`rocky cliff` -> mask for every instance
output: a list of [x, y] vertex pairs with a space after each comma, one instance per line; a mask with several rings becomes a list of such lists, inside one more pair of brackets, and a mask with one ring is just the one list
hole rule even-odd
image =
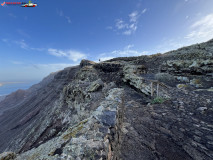
[[0, 102], [4, 100], [5, 98], [5, 96], [0, 96]]
[[24, 96], [15, 99], [8, 96], [0, 103], [0, 110], [4, 107], [4, 111], [0, 118], [0, 160], [6, 159], [29, 160], [54, 160], [62, 159], [91, 160], [101, 159], [116, 160], [120, 159], [129, 160], [144, 159], [177, 160], [181, 159], [188, 160], [208, 160], [213, 159], [213, 39], [207, 42], [183, 48], [163, 54], [157, 54], [148, 56], [116, 58], [108, 61], [97, 63], [86, 60], [83, 60], [79, 66], [67, 68], [51, 75], [42, 82], [29, 90], [24, 92]]

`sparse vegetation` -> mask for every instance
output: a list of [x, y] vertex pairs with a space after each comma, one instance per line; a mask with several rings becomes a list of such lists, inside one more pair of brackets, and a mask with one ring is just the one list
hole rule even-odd
[[196, 84], [201, 84], [201, 80], [199, 79], [195, 79], [194, 82]]
[[179, 89], [186, 89], [188, 86], [185, 84], [178, 84], [177, 87]]
[[155, 78], [160, 81], [163, 82], [175, 81], [175, 80], [174, 76], [168, 73], [159, 73], [155, 75]]
[[167, 100], [166, 98], [161, 97], [157, 97], [151, 101], [151, 104], [161, 104]]

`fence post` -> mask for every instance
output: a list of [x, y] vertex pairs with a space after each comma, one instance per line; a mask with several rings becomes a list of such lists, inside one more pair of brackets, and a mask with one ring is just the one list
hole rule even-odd
[[153, 91], [154, 93], [153, 88], [153, 82], [151, 82], [151, 98], [153, 95]]
[[159, 83], [157, 81], [157, 97], [159, 97]]

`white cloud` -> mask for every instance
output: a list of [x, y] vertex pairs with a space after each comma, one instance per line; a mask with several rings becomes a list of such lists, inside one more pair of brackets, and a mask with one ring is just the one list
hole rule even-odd
[[116, 25], [115, 23], [116, 28], [120, 30], [120, 29], [124, 29], [124, 28], [128, 27], [128, 24], [125, 24], [123, 20], [119, 19], [117, 20], [116, 21]]
[[120, 56], [124, 57], [135, 56], [139, 56], [148, 54], [148, 52], [146, 51], [140, 52], [136, 50], [132, 50], [128, 49], [130, 50], [116, 50], [111, 53], [117, 57], [122, 57]]
[[60, 17], [64, 17], [67, 21], [69, 23], [71, 23], [71, 19], [68, 15], [67, 17], [62, 10], [57, 9], [56, 11], [57, 13]]
[[11, 61], [12, 64], [19, 65], [23, 64], [23, 62], [19, 61]]
[[68, 23], [71, 23], [71, 18], [67, 16], [64, 17], [66, 18]]
[[16, 18], [16, 17], [17, 16], [12, 13], [7, 14], [11, 17]]
[[64, 17], [64, 14], [62, 10], [58, 10], [57, 8], [57, 14], [62, 17], [63, 15]]
[[24, 49], [28, 50], [29, 48], [29, 47], [25, 42], [24, 40], [19, 40], [21, 41], [15, 41], [15, 43], [21, 47], [23, 49]]
[[190, 27], [190, 33], [185, 36], [185, 38], [195, 43], [203, 42], [208, 40], [212, 38], [213, 38], [213, 13], [208, 15], [207, 15], [204, 17], [203, 17], [197, 21], [193, 23]]
[[212, 27], [213, 25], [213, 14], [210, 14], [206, 16], [201, 19], [193, 24], [192, 27], [193, 28], [203, 26]]
[[114, 58], [116, 57], [102, 57], [101, 56], [100, 61], [104, 61], [109, 60]]
[[112, 30], [114, 28], [111, 26], [107, 26], [106, 29], [108, 30]]
[[137, 16], [139, 16], [138, 11], [136, 11], [132, 12], [129, 16], [130, 18], [130, 22], [136, 22], [139, 17]]
[[46, 49], [42, 48], [35, 48], [28, 45], [25, 41], [26, 40], [21, 39], [23, 40], [15, 41], [11, 41], [16, 44], [21, 48], [27, 50], [32, 50], [39, 51], [43, 51]]
[[147, 9], [144, 9], [144, 10], [140, 12], [138, 11], [134, 11], [130, 14], [128, 16], [129, 21], [127, 22], [125, 22], [125, 21], [121, 19], [117, 19], [115, 22], [115, 28], [114, 30], [112, 26], [110, 29], [117, 31], [122, 31], [120, 32], [124, 35], [132, 35], [137, 30], [138, 26], [139, 19], [142, 14], [146, 13]]
[[130, 44], [131, 45], [128, 45], [121, 50], [115, 50], [111, 52], [105, 53], [100, 54], [98, 57], [101, 61], [107, 60], [117, 57], [126, 57], [137, 56], [146, 55], [150, 52], [147, 51], [144, 51], [140, 52], [136, 50], [133, 49], [134, 45]]
[[125, 50], [129, 50], [129, 49], [134, 47], [134, 45], [132, 44], [128, 45], [123, 49]]
[[146, 13], [147, 11], [146, 7], [142, 12], [142, 14]]
[[190, 43], [184, 42], [183, 43], [183, 39], [179, 37], [178, 37], [174, 39], [165, 39], [157, 46], [151, 51], [152, 54], [159, 53], [163, 53], [173, 50], [175, 50], [184, 46], [188, 45]]
[[85, 59], [86, 57], [86, 55], [80, 52], [71, 50], [66, 50], [68, 51], [61, 50], [50, 48], [48, 50], [49, 54], [54, 56], [61, 57], [65, 57], [75, 62], [80, 61], [78, 60]]
[[4, 38], [2, 39], [1, 39], [4, 43], [8, 43], [10, 41], [8, 39]]
[[[160, 45], [158, 45], [155, 49], [150, 52], [152, 53], [156, 53], [160, 52], [163, 53], [180, 48], [182, 47], [191, 45], [197, 43], [201, 43], [209, 40], [213, 38], [213, 13], [211, 14], [209, 14], [195, 21], [189, 26], [189, 30], [185, 36], [182, 36], [174, 38], [168, 38], [163, 40]], [[186, 15], [186, 19], [191, 17], [187, 16]]]
[[27, 32], [21, 29], [17, 29], [17, 33], [22, 36], [28, 38], [30, 38], [30, 35], [26, 33]]

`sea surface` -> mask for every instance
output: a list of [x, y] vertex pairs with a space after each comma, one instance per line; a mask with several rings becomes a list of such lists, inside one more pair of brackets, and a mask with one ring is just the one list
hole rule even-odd
[[8, 95], [9, 94], [13, 92], [18, 90], [19, 89], [23, 89], [25, 90], [29, 88], [33, 85], [39, 82], [24, 82], [22, 83], [11, 83], [5, 84], [2, 86], [0, 86], [0, 96]]

